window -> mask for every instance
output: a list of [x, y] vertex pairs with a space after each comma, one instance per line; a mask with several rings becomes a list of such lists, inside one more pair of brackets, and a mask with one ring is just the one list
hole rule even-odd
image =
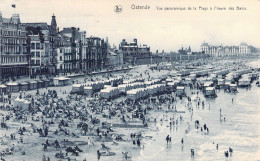
[[40, 43], [36, 43], [36, 49], [40, 49]]
[[40, 60], [36, 60], [36, 65], [40, 65]]
[[62, 56], [60, 56], [60, 61], [62, 61]]
[[31, 56], [34, 57], [35, 57], [35, 52], [31, 52]]
[[31, 43], [31, 49], [35, 49], [35, 43]]
[[40, 57], [40, 52], [36, 52], [36, 57]]

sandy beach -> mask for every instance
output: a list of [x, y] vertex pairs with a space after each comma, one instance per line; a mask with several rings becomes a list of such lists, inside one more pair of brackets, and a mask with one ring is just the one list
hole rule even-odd
[[[10, 100], [5, 94], [6, 102], [0, 102], [1, 110], [1, 120], [8, 128], [0, 128], [2, 159], [10, 161], [23, 160], [27, 161], [44, 160], [49, 156], [49, 160], [86, 160], [91, 161], [98, 160], [97, 155], [98, 149], [102, 153], [100, 160], [104, 161], [113, 160], [137, 160], [141, 161], [174, 160], [260, 160], [259, 146], [260, 138], [259, 126], [260, 120], [259, 113], [260, 101], [259, 103], [260, 89], [253, 80], [250, 87], [243, 88], [239, 87], [235, 93], [225, 92], [223, 88], [216, 90], [217, 97], [205, 97], [204, 92], [196, 87], [196, 83], [191, 87], [184, 84], [186, 96], [176, 98], [176, 91], [141, 99], [137, 101], [127, 101], [126, 95], [121, 95], [110, 101], [103, 99], [83, 95], [71, 94], [72, 85], [61, 87], [50, 87], [37, 90], [33, 90], [19, 93], [12, 93]], [[182, 71], [187, 64], [196, 64], [200, 61], [172, 65], [171, 69], [158, 69], [158, 67], [166, 67], [166, 63], [157, 65], [157, 69], [151, 70], [149, 65], [140, 65], [129, 71], [113, 73], [113, 77], [122, 77], [126, 80], [140, 78], [147, 80], [153, 80], [165, 76], [169, 78], [172, 73]], [[250, 59], [246, 60], [218, 60], [212, 61], [202, 60], [205, 64], [197, 67], [201, 69], [232, 67], [238, 69], [240, 67], [259, 68], [259, 60]], [[34, 102], [30, 110], [17, 109], [14, 105], [15, 99], [20, 96]], [[87, 83], [92, 82], [86, 77], [72, 78], [73, 83]], [[91, 79], [108, 79], [103, 75], [94, 75]], [[223, 154], [231, 148], [234, 152], [227, 157]], [[135, 110], [143, 114], [136, 118], [132, 116]], [[197, 82], [207, 77], [197, 77]], [[171, 140], [168, 144], [166, 138], [168, 134]], [[194, 127], [197, 119], [199, 123], [198, 128]], [[194, 156], [191, 156], [191, 149], [194, 149]], [[140, 146], [137, 145], [137, 140], [140, 140]], [[127, 158], [122, 154], [127, 152]], [[155, 103], [150, 99], [155, 98]], [[161, 84], [166, 83], [162, 80]], [[203, 129], [204, 124], [207, 128]], [[54, 143], [57, 139], [58, 144]]]

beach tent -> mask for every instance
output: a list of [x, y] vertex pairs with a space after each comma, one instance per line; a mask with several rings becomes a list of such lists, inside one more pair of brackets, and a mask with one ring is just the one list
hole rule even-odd
[[14, 107], [18, 107], [23, 109], [24, 110], [28, 110], [31, 104], [31, 102], [27, 100], [23, 99], [20, 99], [18, 96], [14, 101]]
[[22, 106], [23, 110], [29, 110], [30, 106], [31, 106], [31, 102], [27, 100], [24, 101]]

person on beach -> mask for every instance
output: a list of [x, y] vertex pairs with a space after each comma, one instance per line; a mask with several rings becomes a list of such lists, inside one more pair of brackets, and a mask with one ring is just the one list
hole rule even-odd
[[194, 149], [191, 149], [191, 157], [194, 158]]
[[99, 150], [97, 150], [97, 157], [98, 161], [100, 160], [101, 154]]
[[233, 150], [233, 149], [229, 147], [229, 152], [231, 157], [232, 156]]
[[216, 144], [216, 148], [218, 151], [218, 144]]
[[168, 145], [169, 140], [169, 136], [168, 134], [166, 138], [167, 143]]
[[44, 154], [42, 157], [42, 161], [46, 161], [46, 156]]
[[140, 147], [140, 143], [141, 144], [139, 139], [138, 137], [137, 142], [138, 147]]
[[226, 151], [224, 153], [226, 158], [227, 157], [228, 158], [229, 157], [229, 153], [230, 152]]

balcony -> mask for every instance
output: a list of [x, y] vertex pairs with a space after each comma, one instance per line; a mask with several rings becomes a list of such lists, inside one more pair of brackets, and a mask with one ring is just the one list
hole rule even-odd
[[10, 66], [23, 65], [28, 65], [28, 62], [15, 62], [17, 63], [11, 62], [2, 62], [2, 65], [5, 66]]

